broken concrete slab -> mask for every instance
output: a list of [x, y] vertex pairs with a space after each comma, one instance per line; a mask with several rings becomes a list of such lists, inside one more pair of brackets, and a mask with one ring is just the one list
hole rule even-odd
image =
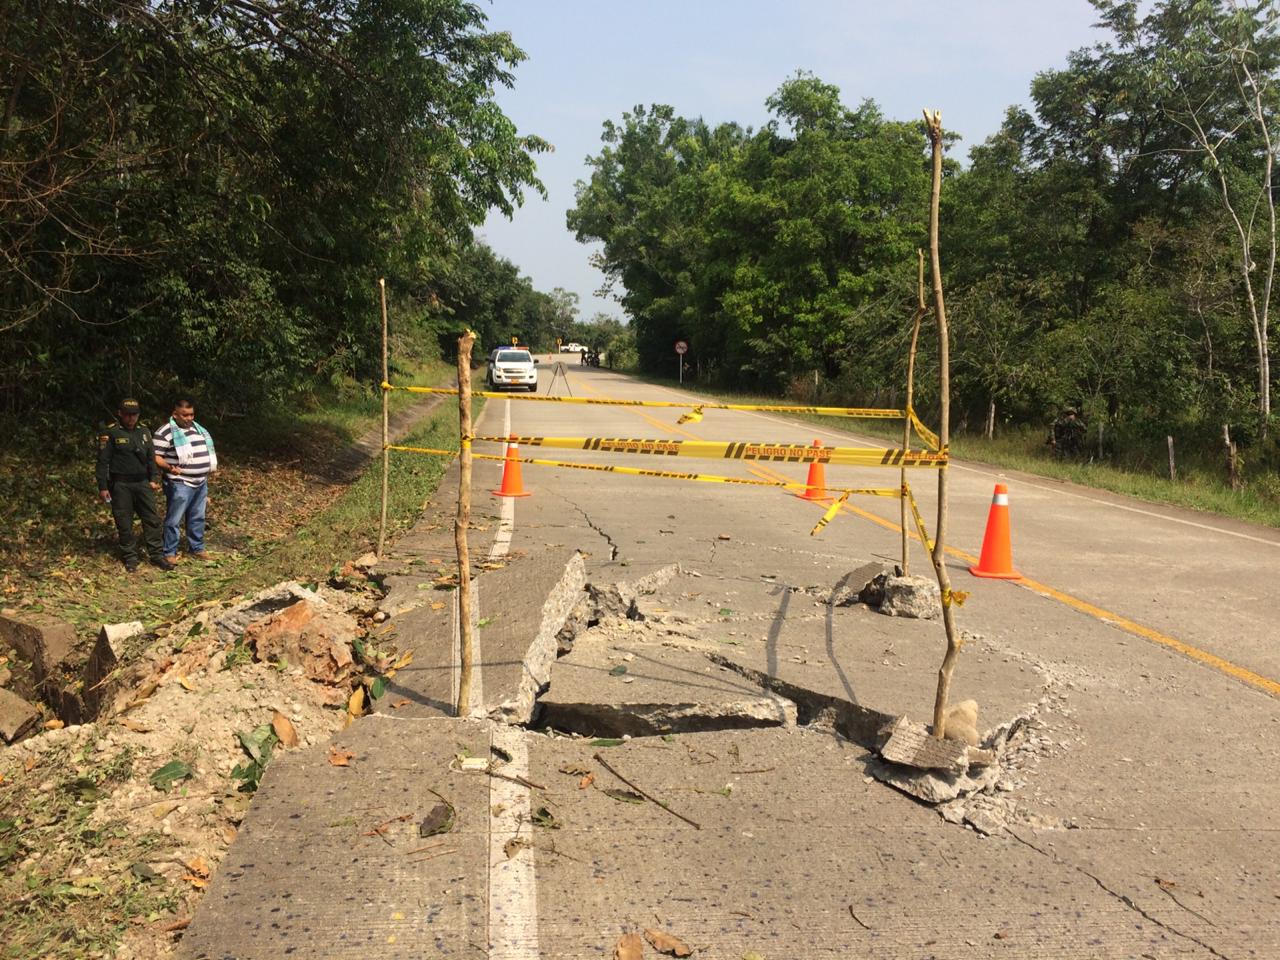
[[675, 732], [774, 726], [795, 726], [797, 719], [796, 704], [764, 689], [734, 671], [711, 662], [700, 653], [670, 646], [616, 645], [585, 637], [570, 654], [557, 661], [552, 669], [550, 689], [539, 699], [538, 722], [550, 728], [592, 736], [643, 736]]
[[76, 631], [71, 624], [40, 614], [6, 610], [0, 614], [0, 646], [6, 645], [14, 648], [21, 657], [32, 664], [37, 681], [41, 683], [74, 654], [77, 643]]
[[[355, 723], [328, 744], [279, 756], [268, 768], [236, 840], [214, 876], [179, 947], [178, 957], [265, 960], [292, 954], [348, 960], [417, 958], [429, 953], [465, 958], [484, 958], [489, 867], [490, 777], [456, 770], [455, 754], [489, 757], [493, 724], [476, 720], [406, 720], [372, 716]], [[419, 824], [442, 800], [454, 808], [452, 830], [426, 838], [419, 836]], [[347, 762], [339, 766], [330, 761], [331, 751]]]
[[20, 738], [34, 727], [40, 716], [40, 710], [13, 692], [0, 687], [0, 738], [6, 743], [12, 743]]
[[483, 679], [483, 712], [492, 718], [511, 723], [527, 723], [532, 719], [538, 694], [547, 686], [557, 653], [557, 637], [583, 593], [586, 577], [583, 557], [577, 549], [562, 548], [544, 555], [536, 564], [515, 561], [478, 579], [478, 591], [482, 610], [501, 609], [479, 633]]

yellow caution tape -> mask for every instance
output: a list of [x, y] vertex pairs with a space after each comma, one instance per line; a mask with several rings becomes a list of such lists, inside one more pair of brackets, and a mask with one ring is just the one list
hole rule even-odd
[[696, 440], [635, 439], [629, 438], [514, 436], [510, 437], [478, 436], [473, 439], [481, 442], [504, 443], [510, 442], [525, 446], [613, 453], [665, 456], [682, 456], [717, 459], [829, 464], [833, 465], [940, 468], [948, 462], [945, 454], [896, 448], [817, 447], [802, 444]]
[[[519, 457], [510, 458], [504, 455], [472, 453], [475, 459], [502, 462], [513, 459], [525, 464], [616, 473], [626, 475], [678, 480], [800, 490], [809, 489], [807, 484], [795, 482], [731, 477], [693, 473], [651, 470], [620, 466], [558, 461], [537, 458]], [[846, 489], [826, 487], [827, 491], [840, 494], [840, 504], [852, 495], [882, 496], [895, 498], [901, 496], [900, 488], [850, 488]], [[453, 457], [460, 451], [402, 445], [387, 445], [386, 449], [405, 452]]]
[[905, 411], [912, 426], [916, 433], [920, 438], [932, 451], [940, 451], [940, 441], [937, 435], [927, 428], [920, 420], [913, 408], [909, 408]]
[[904, 485], [905, 494], [912, 511], [918, 534], [921, 542], [929, 553], [932, 554], [934, 547], [934, 542], [928, 537], [927, 530], [917, 504], [909, 485]]
[[[802, 413], [815, 415], [861, 419], [901, 419], [907, 416], [907, 412], [899, 409], [833, 407], [774, 404], [736, 404], [701, 401], [689, 402], [596, 398], [531, 394], [513, 394], [505, 392], [473, 391], [472, 397], [498, 398], [524, 401], [638, 407], [670, 408], [699, 410], [708, 409]], [[401, 390], [415, 393], [456, 395], [458, 391], [454, 388], [393, 385], [385, 381], [380, 385], [384, 391]]]
[[848, 499], [849, 493], [844, 493], [825, 511], [822, 517], [810, 532], [810, 536], [816, 536], [837, 514]]

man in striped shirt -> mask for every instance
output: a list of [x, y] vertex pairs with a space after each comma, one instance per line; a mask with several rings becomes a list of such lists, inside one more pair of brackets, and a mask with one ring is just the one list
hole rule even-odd
[[194, 401], [188, 396], [180, 396], [175, 401], [170, 419], [152, 433], [156, 463], [164, 475], [167, 507], [163, 530], [163, 550], [168, 562], [176, 562], [181, 528], [185, 525], [189, 558], [199, 560], [210, 559], [204, 544], [208, 476], [217, 469], [217, 455], [212, 438], [206, 429], [195, 421]]

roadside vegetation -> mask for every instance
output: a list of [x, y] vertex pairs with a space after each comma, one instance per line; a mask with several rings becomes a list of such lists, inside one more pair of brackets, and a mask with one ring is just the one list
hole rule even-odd
[[[1242, 490], [1233, 490], [1225, 478], [1225, 468], [1221, 459], [1199, 456], [1177, 463], [1177, 480], [1167, 478], [1167, 464], [1134, 454], [1101, 459], [1087, 452], [1078, 457], [1057, 456], [1047, 442], [1049, 426], [1040, 429], [1025, 427], [999, 432], [994, 438], [968, 434], [952, 435], [951, 449], [955, 458], [1062, 480], [1151, 502], [1198, 510], [1248, 522], [1280, 528], [1280, 486], [1273, 475], [1265, 475]], [[889, 421], [860, 420], [805, 414], [784, 415], [845, 432], [874, 437], [892, 445], [901, 445], [901, 426], [888, 426]], [[809, 403], [792, 398], [707, 389], [686, 382], [685, 388], [727, 403]], [[674, 388], [679, 387], [675, 379], [648, 376], [635, 369], [625, 371], [644, 380]], [[912, 445], [920, 446], [913, 434]]]
[[[942, 262], [951, 330], [952, 426], [955, 433], [1003, 440], [963, 448], [1021, 463], [1041, 429], [1068, 407], [1081, 411], [1096, 461], [1156, 472], [1172, 436], [1187, 491], [1169, 495], [1208, 504], [1280, 505], [1280, 423], [1272, 412], [1271, 355], [1277, 257], [1276, 162], [1280, 157], [1280, 34], [1272, 3], [1097, 0], [1098, 44], [1072, 52], [1065, 67], [1039, 72], [1029, 90], [1030, 108], [1010, 107], [999, 131], [965, 151], [953, 140], [942, 191]], [[756, 129], [731, 121], [713, 125], [668, 103], [642, 106], [609, 121], [566, 218], [580, 241], [603, 244], [597, 260], [631, 320], [639, 369], [664, 378], [675, 373], [674, 341], [688, 342], [686, 382], [710, 389], [749, 389], [819, 405], [898, 406], [917, 290], [915, 250], [925, 245], [929, 182], [921, 117], [889, 118], [870, 98], [849, 106], [822, 78], [802, 73], [784, 80], [766, 103], [770, 120]], [[1243, 496], [1214, 498], [1197, 477], [1225, 459], [1224, 426], [1239, 447]], [[926, 328], [916, 378], [916, 405], [926, 421], [938, 418], [935, 336]], [[1103, 478], [1105, 469], [1058, 464], [1051, 469]], [[1165, 486], [1141, 481], [1149, 496]], [[1122, 472], [1115, 483], [1138, 482]]]

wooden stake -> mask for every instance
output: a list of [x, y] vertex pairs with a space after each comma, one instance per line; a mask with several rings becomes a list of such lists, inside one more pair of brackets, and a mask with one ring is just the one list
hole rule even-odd
[[[924, 255], [922, 250], [918, 249], [918, 302], [913, 318], [913, 327], [908, 362], [904, 411], [911, 412], [913, 403], [914, 369], [921, 323], [923, 317], [927, 310], [924, 299]], [[900, 472], [900, 516], [902, 569], [904, 577], [909, 575], [907, 504], [908, 480], [905, 466]], [[908, 449], [910, 444], [911, 421], [909, 416], [904, 419], [903, 449]], [[927, 542], [924, 547], [928, 550]]]
[[[939, 249], [939, 213], [942, 166], [943, 133], [940, 110], [924, 112], [932, 150], [932, 184], [929, 223], [930, 261], [935, 312], [938, 328], [940, 392], [940, 413], [939, 436], [941, 451], [949, 453], [949, 335], [945, 309]], [[934, 708], [933, 735], [941, 740], [945, 734], [945, 714], [951, 681], [961, 645], [956, 632], [949, 575], [945, 562], [945, 542], [948, 514], [948, 483], [949, 471], [945, 465], [938, 472], [938, 519], [932, 559], [941, 592], [943, 622], [948, 646], [938, 674], [938, 682]]]
[[1168, 463], [1170, 481], [1177, 481], [1175, 459], [1174, 440], [1171, 435], [1167, 435]]
[[383, 557], [385, 544], [388, 503], [389, 479], [389, 391], [386, 386], [389, 381], [388, 352], [388, 320], [385, 287], [385, 278], [379, 278], [381, 305], [382, 333], [382, 384], [380, 388], [382, 395], [382, 464], [380, 520], [377, 553], [379, 560]]
[[458, 568], [458, 615], [460, 643], [459, 659], [460, 667], [458, 694], [455, 715], [460, 718], [469, 714], [473, 661], [471, 610], [471, 590], [467, 534], [470, 522], [472, 465], [471, 441], [473, 436], [471, 416], [471, 382], [470, 359], [475, 336], [469, 329], [458, 341], [457, 369], [460, 431], [460, 472], [455, 534]]

